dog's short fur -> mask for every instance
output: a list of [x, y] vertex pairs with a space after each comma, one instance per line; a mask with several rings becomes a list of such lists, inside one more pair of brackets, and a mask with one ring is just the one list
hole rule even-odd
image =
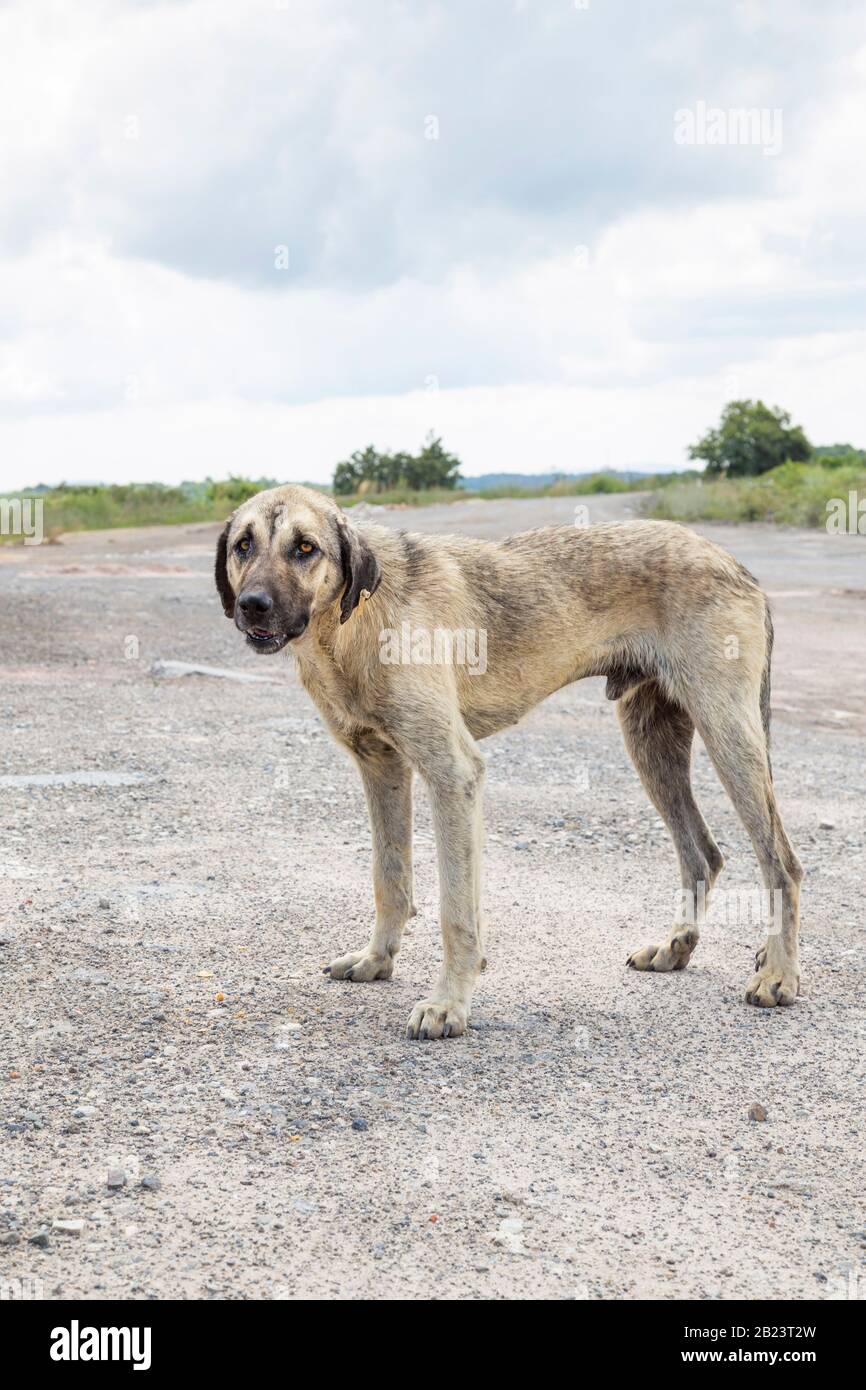
[[[684, 906], [664, 940], [637, 949], [627, 962], [638, 971], [682, 970], [696, 945], [701, 904], [723, 865], [722, 857], [693, 797], [690, 782], [691, 745], [696, 728], [753, 842], [767, 889], [782, 891], [781, 924], [758, 953], [745, 999], [761, 1006], [792, 1004], [799, 991], [798, 902], [802, 871], [784, 831], [775, 799], [768, 753], [771, 620], [758, 583], [727, 553], [681, 525], [650, 521], [539, 529], [494, 542], [462, 537], [404, 533], [353, 521], [326, 496], [291, 484], [261, 493], [236, 509], [218, 543], [215, 578], [225, 611], [260, 651], [276, 651], [291, 642], [301, 679], [335, 738], [348, 749], [360, 769], [372, 823], [376, 924], [368, 946], [340, 957], [327, 967], [333, 980], [390, 979], [406, 921], [412, 913], [411, 781], [417, 771], [429, 791], [437, 843], [444, 959], [439, 979], [408, 1019], [410, 1037], [455, 1037], [467, 1028], [473, 984], [482, 965], [481, 872], [483, 759], [476, 741], [514, 723], [545, 696], [586, 675], [605, 675], [629, 753], [677, 848]], [[412, 629], [486, 632], [486, 673], [458, 664], [384, 662], [379, 634], [409, 622]]]

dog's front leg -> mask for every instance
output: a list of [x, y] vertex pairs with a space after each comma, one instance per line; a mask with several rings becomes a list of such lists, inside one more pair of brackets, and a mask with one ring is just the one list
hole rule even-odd
[[356, 743], [352, 750], [361, 772], [372, 830], [374, 896], [376, 911], [376, 923], [370, 942], [363, 950], [349, 953], [335, 960], [324, 970], [334, 978], [363, 982], [390, 978], [407, 919], [414, 911], [412, 903], [412, 769], [402, 755], [379, 739], [371, 736]]
[[440, 759], [422, 769], [429, 791], [437, 846], [444, 959], [442, 969], [430, 997], [419, 1001], [410, 1015], [407, 1032], [410, 1038], [429, 1039], [458, 1036], [467, 1028], [472, 990], [482, 963], [480, 906], [480, 859], [482, 848], [482, 795], [484, 762], [468, 735]]

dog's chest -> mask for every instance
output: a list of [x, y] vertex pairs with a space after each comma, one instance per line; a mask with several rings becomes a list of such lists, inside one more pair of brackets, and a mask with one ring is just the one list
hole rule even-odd
[[322, 714], [331, 725], [343, 730], [359, 724], [370, 725], [372, 712], [370, 708], [369, 692], [364, 692], [360, 683], [353, 681], [351, 677], [328, 662], [305, 663], [299, 669], [301, 681]]

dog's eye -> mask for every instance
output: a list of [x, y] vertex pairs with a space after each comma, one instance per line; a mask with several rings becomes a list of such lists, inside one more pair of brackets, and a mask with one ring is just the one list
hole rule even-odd
[[312, 543], [308, 541], [301, 541], [298, 546], [296, 552], [299, 556], [308, 557], [317, 551], [317, 547]]
[[242, 555], [247, 555], [250, 551], [252, 547], [252, 543], [250, 539], [245, 537], [239, 540], [236, 544], [235, 548], [238, 553]]

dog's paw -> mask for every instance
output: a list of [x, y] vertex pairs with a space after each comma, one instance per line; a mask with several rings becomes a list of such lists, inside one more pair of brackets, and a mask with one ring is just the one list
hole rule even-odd
[[368, 948], [359, 952], [349, 953], [333, 961], [323, 971], [334, 980], [349, 980], [355, 982], [369, 982], [375, 980], [389, 980], [393, 975], [394, 961], [393, 956], [377, 954]]
[[765, 965], [748, 982], [745, 994], [745, 1002], [760, 1007], [788, 1006], [794, 1004], [799, 992], [799, 977], [795, 972], [788, 969], [770, 968]]
[[419, 1002], [413, 1009], [407, 1025], [407, 1038], [424, 1040], [457, 1037], [464, 1033], [467, 1027], [469, 1010], [466, 1004], [457, 1000], [426, 999]]
[[641, 971], [664, 973], [685, 968], [697, 944], [698, 934], [694, 929], [684, 929], [662, 944], [648, 945], [632, 953], [627, 960], [627, 965], [631, 968]]

